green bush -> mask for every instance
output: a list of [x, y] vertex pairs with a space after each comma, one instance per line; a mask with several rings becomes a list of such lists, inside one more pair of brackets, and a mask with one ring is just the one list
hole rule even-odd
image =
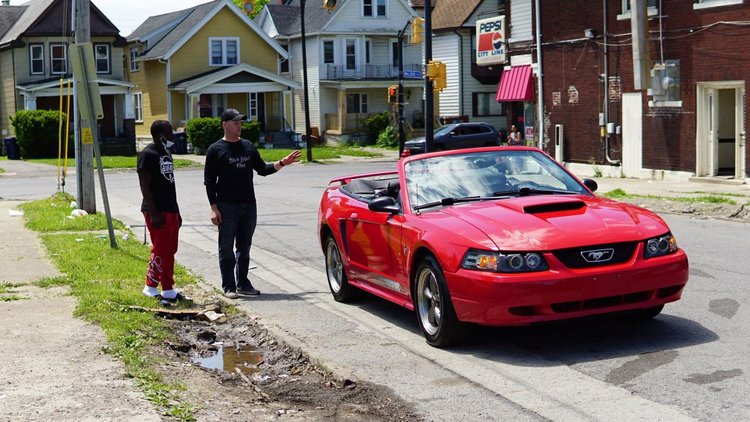
[[[24, 158], [44, 158], [57, 157], [58, 153], [58, 141], [60, 114], [58, 111], [46, 110], [21, 110], [11, 117], [11, 123], [14, 128], [21, 155]], [[63, 113], [63, 124], [67, 118], [67, 114]]]
[[209, 145], [223, 137], [223, 130], [221, 126], [220, 118], [216, 117], [214, 118], [195, 118], [188, 121], [185, 130], [188, 140], [193, 146], [204, 150], [208, 148]]
[[249, 122], [243, 122], [240, 137], [249, 140], [258, 146], [261, 129], [261, 123], [258, 121], [253, 121]]
[[376, 143], [377, 140], [380, 135], [390, 124], [390, 113], [386, 111], [385, 112], [374, 114], [366, 118], [364, 123], [368, 133], [367, 140], [367, 144], [371, 145]]
[[376, 146], [384, 148], [390, 148], [398, 146], [398, 139], [392, 126], [388, 126], [378, 135]]

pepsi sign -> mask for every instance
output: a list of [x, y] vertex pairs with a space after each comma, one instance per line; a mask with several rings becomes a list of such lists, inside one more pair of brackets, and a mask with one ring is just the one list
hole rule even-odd
[[476, 38], [477, 42], [476, 55], [476, 64], [481, 65], [501, 64], [505, 63], [506, 46], [505, 39], [505, 29], [504, 16], [497, 17], [479, 20], [476, 23]]

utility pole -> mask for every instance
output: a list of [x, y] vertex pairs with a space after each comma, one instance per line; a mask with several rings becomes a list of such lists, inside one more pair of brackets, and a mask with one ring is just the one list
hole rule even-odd
[[403, 93], [404, 89], [403, 84], [404, 73], [403, 64], [403, 40], [406, 30], [410, 23], [409, 20], [398, 34], [398, 44], [397, 48], [399, 57], [398, 68], [398, 122], [399, 144], [399, 157], [403, 152], [405, 139], [404, 141], [405, 134], [403, 125], [404, 121], [403, 112], [404, 114], [404, 97]]
[[[434, 149], [434, 141], [433, 137], [434, 127], [434, 98], [433, 83], [430, 78], [425, 77], [425, 152], [432, 152]], [[432, 41], [431, 18], [432, 0], [425, 0], [425, 11], [424, 24], [425, 32], [424, 36], [425, 40], [425, 69], [432, 59]]]
[[[96, 207], [93, 165], [93, 142], [89, 133], [93, 136], [93, 140], [97, 140], [97, 128], [96, 121], [90, 122], [84, 122], [80, 120], [80, 112], [78, 102], [74, 100], [74, 121], [75, 135], [74, 139], [75, 149], [77, 200], [78, 208], [84, 210], [90, 214], [96, 213]], [[90, 42], [90, 0], [74, 0], [72, 4], [74, 21], [75, 44]], [[82, 139], [82, 126], [90, 129], [85, 139]], [[78, 95], [74, 85], [74, 92]]]

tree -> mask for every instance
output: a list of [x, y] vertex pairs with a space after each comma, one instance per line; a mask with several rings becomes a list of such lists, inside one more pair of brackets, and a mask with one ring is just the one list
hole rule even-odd
[[[254, 7], [252, 13], [248, 16], [253, 20], [260, 12], [263, 8], [271, 0], [256, 0], [252, 3], [254, 3]], [[245, 0], [232, 0], [240, 9], [244, 10], [244, 6]]]

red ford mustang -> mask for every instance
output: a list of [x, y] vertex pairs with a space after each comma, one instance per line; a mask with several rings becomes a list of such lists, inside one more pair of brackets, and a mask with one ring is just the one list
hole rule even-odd
[[395, 172], [349, 176], [332, 180], [323, 195], [319, 211], [319, 232], [330, 289], [336, 301], [349, 302], [364, 290], [415, 311], [419, 325], [429, 344], [440, 347], [458, 343], [465, 337], [471, 324], [492, 325], [521, 325], [629, 310], [641, 318], [659, 315], [665, 303], [678, 300], [688, 279], [688, 260], [664, 220], [646, 209], [596, 196], [594, 180], [579, 180], [541, 150], [523, 147], [490, 147], [425, 154], [401, 159]]

